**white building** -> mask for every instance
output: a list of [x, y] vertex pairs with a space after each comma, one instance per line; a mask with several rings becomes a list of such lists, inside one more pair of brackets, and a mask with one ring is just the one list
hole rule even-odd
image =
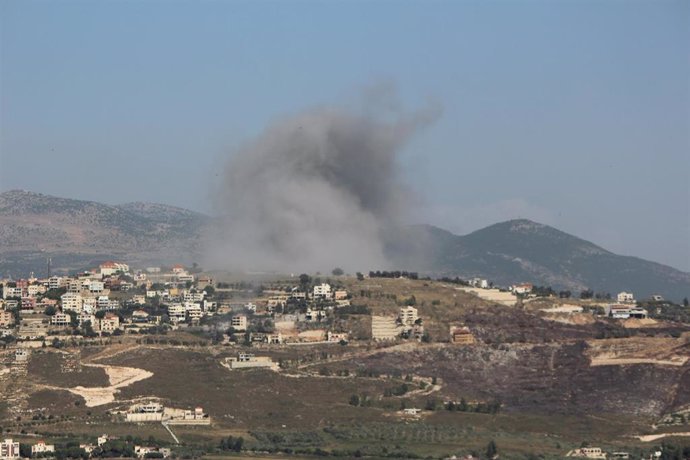
[[323, 299], [330, 299], [332, 296], [332, 290], [330, 285], [326, 283], [323, 283], [317, 286], [314, 286], [313, 291], [313, 297]]
[[478, 278], [474, 278], [468, 283], [474, 287], [485, 289], [489, 289], [489, 282], [485, 279]]
[[236, 315], [232, 317], [231, 322], [231, 326], [237, 331], [246, 331], [247, 327], [247, 317], [244, 315]]
[[40, 294], [42, 294], [46, 292], [46, 287], [42, 285], [38, 284], [32, 284], [27, 287], [27, 291], [28, 295], [34, 297]]
[[202, 302], [204, 299], [205, 295], [205, 291], [200, 291], [202, 292], [186, 292], [183, 296], [183, 300], [186, 302]]
[[174, 303], [167, 307], [169, 319], [173, 322], [180, 322], [185, 320], [186, 314], [184, 305], [178, 303]]
[[48, 279], [48, 288], [51, 289], [58, 289], [64, 285], [64, 283], [63, 278], [57, 276], [53, 276]]
[[91, 280], [89, 284], [89, 291], [93, 293], [100, 293], [104, 291], [105, 287], [104, 282], [95, 280]]
[[194, 279], [194, 275], [185, 273], [186, 274], [180, 274], [176, 276], [177, 281], [180, 282], [194, 282], [195, 278]]
[[528, 294], [532, 292], [533, 286], [531, 283], [523, 283], [523, 284], [511, 286], [511, 291], [515, 294]]
[[326, 310], [318, 309], [314, 310], [310, 308], [307, 308], [304, 319], [309, 322], [316, 321], [320, 321], [325, 318], [326, 318], [327, 314]]
[[71, 317], [67, 314], [61, 312], [57, 312], [52, 316], [50, 320], [50, 324], [53, 326], [68, 326], [70, 323]]
[[61, 296], [61, 303], [63, 311], [74, 311], [78, 313], [82, 310], [83, 304], [83, 299], [81, 295], [77, 293], [71, 292], [67, 292]]
[[98, 297], [96, 303], [98, 308], [101, 309], [108, 309], [110, 306], [110, 300], [108, 296], [104, 295]]
[[343, 341], [346, 342], [348, 341], [348, 333], [337, 333], [329, 331], [327, 333], [327, 340], [328, 342], [332, 342], [339, 343]]
[[622, 303], [634, 303], [635, 301], [633, 293], [623, 291], [617, 294], [617, 302]]
[[186, 303], [185, 308], [186, 318], [191, 321], [198, 320], [202, 319], [203, 313], [200, 305], [196, 303]]
[[605, 314], [610, 317], [616, 319], [640, 318], [642, 319], [648, 317], [648, 313], [645, 309], [638, 307], [634, 305], [626, 304], [614, 304], [605, 306]]
[[102, 277], [111, 276], [119, 272], [125, 273], [129, 273], [129, 267], [127, 264], [110, 261], [105, 262], [99, 266], [99, 272]]
[[6, 284], [3, 288], [3, 297], [4, 299], [17, 297], [15, 298], [21, 298], [23, 290], [19, 287], [8, 287]]
[[402, 324], [408, 326], [413, 326], [418, 319], [418, 310], [414, 307], [409, 306], [405, 307], [401, 307], [399, 311], [399, 319]]
[[135, 305], [142, 305], [146, 304], [146, 299], [144, 295], [134, 295], [131, 300]]
[[99, 322], [99, 328], [101, 332], [110, 333], [114, 332], [115, 330], [119, 329], [119, 318], [116, 314], [107, 313]]
[[306, 293], [302, 291], [296, 290], [299, 288], [294, 288], [290, 293], [288, 297], [288, 298], [292, 299], [301, 300], [305, 300], [306, 298]]
[[257, 357], [252, 354], [246, 353], [239, 353], [237, 358], [228, 358], [227, 363], [231, 369], [263, 368], [267, 368], [276, 371], [279, 369], [278, 364], [272, 361], [270, 357]]
[[67, 284], [67, 292], [74, 293], [78, 293], [82, 290], [83, 284], [81, 280], [69, 280]]
[[17, 348], [15, 351], [15, 361], [18, 362], [26, 362], [28, 359], [30, 355], [30, 350], [26, 348]]
[[585, 447], [571, 451], [566, 454], [567, 457], [582, 457], [594, 459], [601, 459], [603, 460], [607, 458], [605, 453], [603, 452], [601, 448], [595, 447]]
[[40, 453], [55, 452], [55, 446], [51, 444], [46, 444], [45, 441], [41, 440], [36, 443], [37, 444], [32, 445], [31, 449], [32, 455], [38, 454]]
[[6, 439], [0, 443], [0, 459], [19, 459], [20, 457], [19, 442], [15, 442], [11, 439]]
[[78, 315], [79, 327], [83, 327], [87, 321], [89, 322], [92, 328], [96, 326], [96, 320], [94, 315], [83, 311]]

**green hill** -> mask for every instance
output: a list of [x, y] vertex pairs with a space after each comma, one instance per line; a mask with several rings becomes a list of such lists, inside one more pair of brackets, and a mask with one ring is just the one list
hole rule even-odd
[[402, 230], [392, 238], [388, 248], [388, 255], [396, 262], [406, 267], [439, 275], [486, 278], [499, 285], [508, 285], [521, 282], [531, 282], [538, 285], [549, 285], [557, 289], [568, 289], [576, 291], [588, 288], [597, 291], [616, 293], [624, 290], [633, 292], [639, 299], [658, 293], [670, 299], [679, 300], [690, 295], [690, 274], [675, 269], [671, 267], [634, 257], [616, 255], [592, 243], [545, 225], [523, 219], [499, 223], [463, 236], [459, 236], [432, 226], [413, 226]]

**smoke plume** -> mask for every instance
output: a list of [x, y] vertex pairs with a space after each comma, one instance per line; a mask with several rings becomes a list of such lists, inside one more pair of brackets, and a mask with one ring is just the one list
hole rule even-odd
[[231, 156], [223, 173], [222, 181], [216, 194], [216, 204], [221, 223], [219, 236], [213, 245], [212, 264], [218, 268], [271, 271], [326, 271], [338, 266], [350, 271], [386, 266], [383, 239], [387, 228], [400, 222], [408, 200], [406, 189], [399, 176], [397, 155], [401, 148], [417, 130], [431, 122], [439, 113], [433, 109], [404, 116], [398, 115], [392, 120], [363, 113], [334, 108], [320, 108], [282, 119], [270, 126], [257, 138]]

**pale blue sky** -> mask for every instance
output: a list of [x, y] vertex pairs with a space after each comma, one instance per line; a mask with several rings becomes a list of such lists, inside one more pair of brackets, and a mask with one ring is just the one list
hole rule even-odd
[[686, 1], [251, 1], [0, 1], [0, 191], [19, 188], [62, 196], [116, 203], [136, 200], [155, 201], [208, 211], [209, 182], [234, 147], [250, 139], [274, 119], [315, 105], [350, 104], [362, 87], [382, 80], [396, 82], [403, 105], [412, 110], [431, 98], [444, 104], [443, 118], [416, 137], [402, 154], [402, 170], [424, 201], [410, 219], [432, 223], [462, 233], [514, 217], [533, 218], [592, 241], [618, 253], [645, 257], [690, 271], [690, 2]]

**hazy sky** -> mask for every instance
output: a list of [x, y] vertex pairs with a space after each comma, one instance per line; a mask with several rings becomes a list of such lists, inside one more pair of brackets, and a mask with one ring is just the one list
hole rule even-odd
[[278, 118], [316, 105], [351, 105], [363, 87], [383, 81], [396, 84], [402, 106], [414, 110], [431, 99], [444, 105], [443, 116], [413, 139], [401, 156], [402, 172], [420, 197], [411, 221], [432, 223], [462, 234], [511, 217], [531, 218], [592, 241], [618, 253], [643, 257], [690, 271], [690, 1], [666, 1], [330, 1], [114, 1], [108, 2], [0, 0], [0, 191], [19, 188], [62, 196], [116, 203], [138, 200], [156, 201], [210, 212], [209, 189], [229, 154]]

